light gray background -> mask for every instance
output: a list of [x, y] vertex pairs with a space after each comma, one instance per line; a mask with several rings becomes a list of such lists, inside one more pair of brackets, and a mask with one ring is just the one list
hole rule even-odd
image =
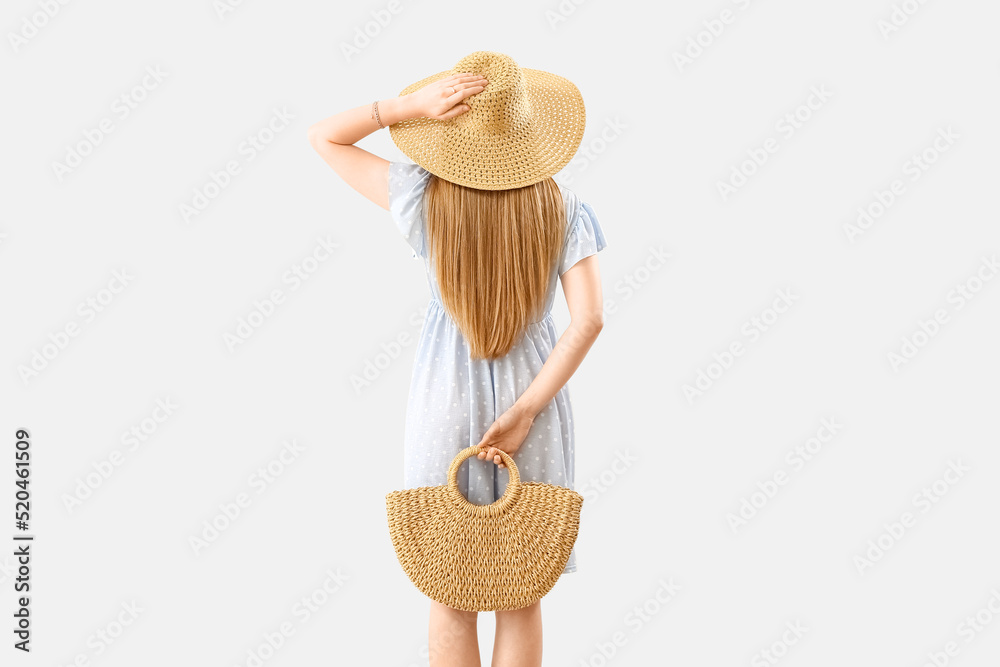
[[[565, 576], [543, 602], [546, 665], [763, 665], [770, 649], [783, 665], [922, 665], [954, 641], [948, 665], [986, 666], [1000, 654], [997, 419], [1000, 280], [975, 281], [983, 261], [1000, 253], [996, 191], [1000, 108], [996, 2], [963, 2], [616, 2], [484, 4], [406, 0], [364, 4], [243, 2], [221, 18], [211, 1], [174, 3], [72, 2], [44, 21], [38, 0], [7, 2], [2, 23], [3, 159], [0, 241], [3, 479], [2, 615], [13, 612], [13, 445], [15, 428], [30, 428], [33, 444], [33, 652], [16, 663], [67, 665], [81, 655], [93, 665], [239, 665], [285, 622], [295, 631], [263, 665], [426, 665], [426, 603], [396, 562], [385, 523], [384, 494], [401, 486], [404, 413], [416, 338], [428, 293], [421, 269], [387, 215], [344, 184], [309, 147], [305, 129], [326, 116], [388, 96], [478, 49], [503, 51], [525, 66], [560, 73], [578, 84], [587, 103], [587, 130], [579, 158], [556, 177], [594, 205], [609, 241], [600, 259], [607, 310], [606, 328], [570, 385], [576, 421], [578, 489], [585, 493], [577, 573]], [[287, 299], [243, 345], [230, 352], [223, 337], [275, 288]], [[231, 159], [242, 169], [204, 211], [186, 224], [178, 210]], [[253, 502], [198, 555], [188, 540], [242, 492]], [[716, 186], [771, 137], [780, 148], [725, 202]], [[906, 189], [853, 243], [843, 229], [897, 178]], [[114, 130], [61, 181], [52, 168], [106, 117]], [[322, 236], [340, 247], [296, 290], [281, 275], [311, 253]], [[693, 402], [682, 391], [736, 340], [745, 351]], [[737, 532], [726, 517], [781, 470], [788, 479]], [[908, 362], [895, 370], [888, 358], [941, 308], [948, 319]], [[72, 321], [82, 328], [26, 383], [17, 370]], [[124, 268], [133, 278], [91, 322], [76, 310]], [[241, 141], [267, 127], [275, 108], [294, 117], [252, 161], [240, 152]], [[260, 494], [249, 478], [293, 439], [303, 449]], [[824, 418], [841, 426], [804, 467], [796, 471], [785, 455], [815, 435]], [[904, 169], [948, 126], [958, 138], [913, 182]], [[71, 511], [64, 500], [117, 449], [122, 463]], [[113, 101], [142, 82], [147, 66], [166, 74], [124, 120]], [[756, 341], [740, 328], [767, 310], [781, 289], [796, 299]], [[350, 381], [402, 334], [410, 340], [361, 392]], [[101, 654], [91, 639], [132, 602], [142, 611]], [[374, 13], [392, 18], [351, 58], [342, 52]], [[404, 159], [382, 130], [358, 145], [389, 159]], [[946, 475], [951, 460], [968, 470], [937, 485], [936, 503], [913, 499]], [[886, 37], [878, 26], [904, 5], [914, 14]], [[880, 536], [888, 551], [867, 569], [856, 562]], [[775, 123], [796, 110], [808, 119], [788, 138]], [[674, 60], [700, 33], [704, 51], [682, 68]], [[493, 615], [479, 617], [485, 665], [492, 645]], [[295, 613], [296, 602], [314, 594], [325, 602], [306, 619]], [[961, 309], [948, 293], [965, 283], [979, 290]], [[882, 534], [907, 511], [915, 518], [897, 539]], [[328, 570], [347, 578], [332, 595], [321, 593]], [[178, 406], [161, 424], [153, 421], [158, 398]], [[145, 423], [148, 432], [134, 451], [121, 438]], [[44, 24], [25, 44], [10, 43], [33, 20]], [[801, 109], [814, 87], [830, 93], [824, 103]], [[731, 21], [711, 39], [708, 26], [726, 10]], [[679, 588], [667, 603], [660, 586], [671, 580]], [[557, 324], [569, 322], [562, 299], [556, 301]], [[653, 263], [651, 249], [671, 254], [666, 263]]]

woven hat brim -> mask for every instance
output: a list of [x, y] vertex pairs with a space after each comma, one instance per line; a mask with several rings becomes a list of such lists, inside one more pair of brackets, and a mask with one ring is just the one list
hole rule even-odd
[[[390, 135], [401, 152], [426, 170], [448, 181], [469, 187], [488, 190], [502, 190], [528, 186], [556, 174], [572, 160], [582, 141], [586, 123], [586, 113], [582, 95], [576, 85], [564, 77], [537, 69], [520, 68], [524, 76], [526, 93], [533, 111], [532, 130], [525, 140], [513, 143], [508, 136], [464, 133], [457, 122], [461, 116], [445, 121], [423, 117], [403, 120], [389, 126]], [[429, 76], [403, 89], [399, 95], [406, 95], [454, 73], [450, 70]], [[474, 107], [476, 94], [465, 100]]]

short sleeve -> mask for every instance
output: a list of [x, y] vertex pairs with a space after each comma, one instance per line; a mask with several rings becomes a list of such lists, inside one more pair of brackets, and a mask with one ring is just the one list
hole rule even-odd
[[391, 161], [389, 165], [388, 194], [389, 211], [398, 229], [414, 252], [414, 257], [425, 257], [423, 195], [431, 174], [418, 164]]
[[580, 200], [575, 218], [567, 231], [559, 272], [560, 276], [567, 271], [580, 260], [596, 253], [606, 247], [605, 237], [594, 210], [590, 204]]

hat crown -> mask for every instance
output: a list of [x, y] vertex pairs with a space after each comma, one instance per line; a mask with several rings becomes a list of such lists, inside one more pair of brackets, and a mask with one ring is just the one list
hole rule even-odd
[[488, 51], [477, 51], [462, 58], [453, 69], [454, 74], [465, 72], [486, 76], [487, 85], [483, 91], [466, 98], [465, 103], [469, 104], [470, 111], [455, 118], [457, 124], [489, 135], [520, 134], [529, 132], [531, 121], [531, 106], [524, 74], [512, 57], [505, 54]]
[[508, 55], [492, 51], [476, 51], [459, 60], [454, 67], [435, 73], [404, 88], [399, 95], [408, 95], [449, 77], [463, 73], [482, 74], [488, 81], [484, 89], [463, 99], [469, 108], [446, 120], [425, 116], [403, 119], [389, 126], [390, 133], [398, 148], [418, 165], [439, 178], [467, 187], [485, 190], [503, 190], [525, 187], [552, 176], [570, 162], [581, 143], [586, 123], [586, 112], [580, 90], [565, 77], [541, 70], [521, 67]]

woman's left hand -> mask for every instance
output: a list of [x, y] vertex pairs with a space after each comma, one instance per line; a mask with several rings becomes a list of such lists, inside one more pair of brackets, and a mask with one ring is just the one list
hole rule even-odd
[[502, 413], [486, 432], [478, 445], [483, 449], [477, 456], [480, 460], [491, 460], [501, 468], [506, 467], [499, 453], [500, 450], [512, 457], [522, 444], [527, 435], [534, 420], [533, 416], [515, 406]]
[[439, 120], [448, 120], [469, 110], [469, 106], [462, 103], [466, 98], [483, 91], [488, 83], [487, 79], [481, 75], [464, 73], [452, 75], [431, 83], [410, 94], [414, 107], [421, 116]]

